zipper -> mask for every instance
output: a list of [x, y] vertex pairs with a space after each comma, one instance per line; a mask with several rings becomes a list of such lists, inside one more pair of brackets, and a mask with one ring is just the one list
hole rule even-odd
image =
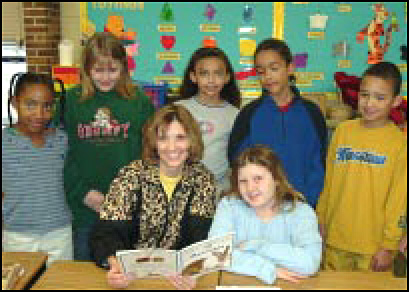
[[286, 138], [286, 134], [285, 123], [284, 116], [284, 112], [281, 112], [282, 120], [282, 130], [283, 138], [285, 139], [283, 139], [285, 142]]

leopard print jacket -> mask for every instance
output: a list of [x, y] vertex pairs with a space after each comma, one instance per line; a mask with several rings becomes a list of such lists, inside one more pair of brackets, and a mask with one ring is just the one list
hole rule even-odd
[[[216, 207], [216, 189], [213, 176], [200, 162], [188, 163], [184, 167], [181, 180], [178, 184], [169, 203], [160, 180], [159, 165], [150, 165], [138, 159], [122, 169], [117, 178], [113, 180], [105, 200], [100, 210], [100, 220], [124, 221], [139, 220], [138, 240], [133, 244], [135, 249], [149, 248], [153, 247], [170, 249], [174, 247], [179, 238], [186, 211], [192, 216], [209, 219], [213, 218]], [[134, 209], [139, 205], [139, 211]]]

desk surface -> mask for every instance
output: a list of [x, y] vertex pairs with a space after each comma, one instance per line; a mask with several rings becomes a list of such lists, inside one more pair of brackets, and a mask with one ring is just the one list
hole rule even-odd
[[13, 290], [21, 290], [25, 288], [25, 287], [31, 280], [41, 268], [45, 263], [48, 257], [46, 253], [38, 252], [2, 252], [2, 264], [12, 264], [16, 263], [21, 264], [24, 268], [24, 275], [18, 279], [16, 284]]
[[[316, 276], [303, 280], [299, 284], [294, 284], [279, 280], [272, 286], [290, 290], [297, 289], [314, 289], [318, 290], [337, 289], [342, 289], [353, 290], [359, 289], [382, 290], [407, 289], [407, 279], [394, 278], [391, 273], [376, 273], [370, 272], [366, 273], [356, 272], [327, 272], [323, 271]], [[97, 267], [92, 262], [64, 261], [55, 261], [31, 289], [36, 290], [78, 289], [87, 290], [101, 290], [112, 289], [107, 285], [106, 278], [106, 271]], [[215, 272], [204, 276], [198, 279], [198, 284], [196, 289], [207, 290], [214, 290], [217, 286], [267, 286], [254, 277], [243, 276], [226, 272], [222, 272], [220, 277], [221, 281], [219, 285], [219, 273]], [[133, 290], [174, 290], [174, 287], [165, 279], [138, 279], [131, 283], [128, 289]]]
[[[407, 290], [407, 278], [395, 278], [391, 272], [378, 273], [372, 272], [333, 272], [321, 271], [316, 276], [303, 280], [296, 284], [291, 283], [279, 279], [273, 286], [283, 289], [293, 290], [297, 289], [320, 290], [332, 290], [330, 289], [352, 290]], [[268, 286], [254, 277], [244, 276], [226, 272], [222, 273], [220, 286]]]
[[[64, 290], [68, 289], [77, 290], [114, 290], [107, 285], [106, 275], [106, 271], [95, 266], [95, 264], [91, 262], [67, 261], [55, 261], [50, 267], [36, 283], [32, 288], [32, 290]], [[131, 290], [174, 290], [174, 287], [165, 279], [139, 279], [132, 282], [128, 289]], [[219, 278], [219, 273], [215, 272], [204, 276], [198, 279], [197, 289], [206, 290], [214, 289], [217, 285]]]

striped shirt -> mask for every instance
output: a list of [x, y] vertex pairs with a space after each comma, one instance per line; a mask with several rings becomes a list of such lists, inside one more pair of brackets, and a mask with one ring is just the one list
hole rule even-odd
[[65, 199], [63, 184], [63, 174], [64, 160], [67, 149], [67, 138], [65, 133], [60, 130], [46, 136], [45, 145], [41, 148], [33, 147], [31, 139], [21, 134], [13, 128], [5, 128], [2, 132], [2, 190], [5, 195], [3, 203], [3, 218], [4, 228], [9, 231], [36, 234], [43, 234], [65, 226], [71, 223], [71, 215]]

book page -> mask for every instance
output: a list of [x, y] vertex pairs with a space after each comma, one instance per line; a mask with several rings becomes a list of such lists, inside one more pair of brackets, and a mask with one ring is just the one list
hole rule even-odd
[[170, 272], [177, 272], [177, 252], [172, 250], [154, 249], [144, 249], [142, 250], [136, 250], [120, 251], [115, 254], [122, 268], [123, 274], [133, 273], [137, 278], [150, 277], [159, 277]]
[[241, 290], [281, 290], [281, 288], [277, 287], [267, 287], [249, 286], [218, 286], [217, 285], [216, 290], [236, 290], [234, 291]]
[[227, 268], [231, 266], [231, 257], [233, 242], [233, 232], [221, 237], [216, 237], [196, 243], [183, 249], [179, 252], [178, 263], [178, 270], [182, 275], [195, 276], [199, 276], [210, 272]]

